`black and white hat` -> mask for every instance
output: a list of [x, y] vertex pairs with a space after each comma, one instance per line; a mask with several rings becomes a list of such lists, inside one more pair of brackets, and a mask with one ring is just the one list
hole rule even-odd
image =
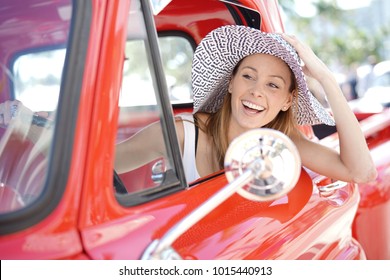
[[313, 125], [323, 123], [329, 125], [335, 125], [334, 120], [326, 110], [309, 91], [300, 63], [300, 59], [295, 49], [278, 34], [270, 33], [266, 33], [256, 29], [244, 26], [236, 25], [226, 25], [218, 28], [210, 32], [199, 44], [194, 54], [192, 70], [192, 88], [194, 97], [194, 113], [201, 112], [214, 113], [221, 108], [224, 97], [227, 92], [233, 69], [240, 60], [249, 55], [260, 53], [272, 55], [280, 58], [288, 65], [294, 74], [298, 88], [298, 101], [293, 109], [296, 120], [299, 125]]

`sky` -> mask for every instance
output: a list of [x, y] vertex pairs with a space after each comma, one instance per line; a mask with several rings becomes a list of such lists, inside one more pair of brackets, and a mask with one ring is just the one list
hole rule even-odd
[[368, 6], [370, 5], [372, 0], [337, 0], [339, 7], [343, 9], [354, 9]]
[[[315, 9], [311, 3], [314, 0], [295, 0], [296, 7], [297, 11], [301, 16], [306, 17], [310, 17], [314, 16], [316, 12]], [[338, 6], [342, 9], [347, 10], [365, 7], [370, 5], [372, 0], [337, 0]]]

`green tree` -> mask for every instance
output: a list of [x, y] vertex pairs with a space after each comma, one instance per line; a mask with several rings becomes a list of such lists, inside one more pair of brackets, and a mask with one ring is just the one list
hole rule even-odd
[[373, 55], [380, 60], [384, 59], [382, 56], [384, 52], [383, 38], [388, 37], [390, 33], [390, 28], [386, 26], [374, 33], [368, 31], [359, 26], [353, 21], [354, 15], [354, 11], [345, 11], [340, 9], [335, 0], [319, 0], [311, 2], [317, 11], [316, 17], [306, 18], [299, 15], [295, 8], [295, 0], [279, 0], [279, 3], [287, 16], [289, 21], [294, 27], [297, 33], [298, 37], [302, 37], [313, 49], [318, 56], [328, 65], [340, 64], [347, 67], [356, 63], [360, 64], [364, 63], [367, 57]]

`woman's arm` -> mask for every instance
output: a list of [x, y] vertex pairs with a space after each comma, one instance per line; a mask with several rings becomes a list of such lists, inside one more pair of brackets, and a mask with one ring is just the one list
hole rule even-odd
[[[155, 122], [144, 128], [131, 137], [116, 145], [115, 160], [114, 167], [119, 174], [130, 171], [161, 157], [166, 157], [166, 148], [161, 127], [160, 122]], [[34, 125], [33, 120], [34, 114], [40, 114], [41, 117], [48, 117], [47, 112], [37, 113], [33, 112], [19, 101], [15, 100], [10, 100], [0, 104], [0, 127], [6, 128], [9, 134], [16, 134], [22, 139], [27, 139], [33, 142], [37, 151], [46, 155], [48, 154], [53, 131], [52, 127], [45, 125]], [[184, 136], [183, 127], [180, 120], [176, 120], [176, 127], [180, 141], [181, 149], [183, 146]]]
[[[116, 145], [114, 168], [118, 174], [124, 173], [135, 169], [147, 163], [162, 157], [166, 158], [166, 148], [160, 122], [158, 121], [144, 128], [131, 137], [121, 142]], [[184, 134], [182, 121], [179, 117], [175, 122], [177, 134], [181, 150], [183, 150], [184, 142]]]
[[160, 122], [155, 122], [144, 128], [129, 138], [121, 142], [116, 145], [114, 168], [118, 174], [124, 173], [135, 169], [160, 157], [166, 157], [164, 141]]
[[308, 46], [297, 40], [294, 36], [290, 36], [283, 34], [283, 38], [291, 44], [296, 50], [304, 63], [303, 70], [306, 75], [317, 80], [322, 87], [327, 97], [327, 100], [333, 113], [339, 137], [340, 147], [339, 153], [333, 150], [312, 142], [302, 137], [294, 137], [301, 154], [303, 164], [312, 170], [332, 178], [359, 183], [372, 181], [376, 178], [377, 172], [358, 121], [349, 106], [333, 74], [328, 68], [314, 53]]

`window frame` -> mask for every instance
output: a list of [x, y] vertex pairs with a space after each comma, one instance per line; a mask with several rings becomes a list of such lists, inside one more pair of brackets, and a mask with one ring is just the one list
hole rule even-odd
[[117, 200], [122, 206], [129, 207], [149, 202], [156, 199], [164, 197], [168, 195], [184, 189], [188, 187], [184, 171], [181, 155], [180, 146], [177, 137], [172, 106], [169, 98], [169, 94], [161, 58], [157, 33], [155, 26], [152, 10], [149, 1], [144, 1], [140, 0], [141, 7], [140, 7], [145, 25], [146, 31], [146, 38], [145, 43], [147, 56], [151, 73], [152, 80], [156, 95], [157, 106], [161, 109], [160, 119], [165, 145], [167, 149], [167, 158], [172, 160], [172, 164], [175, 168], [176, 176], [169, 176], [169, 180], [164, 181], [160, 186], [129, 194], [115, 194]]

